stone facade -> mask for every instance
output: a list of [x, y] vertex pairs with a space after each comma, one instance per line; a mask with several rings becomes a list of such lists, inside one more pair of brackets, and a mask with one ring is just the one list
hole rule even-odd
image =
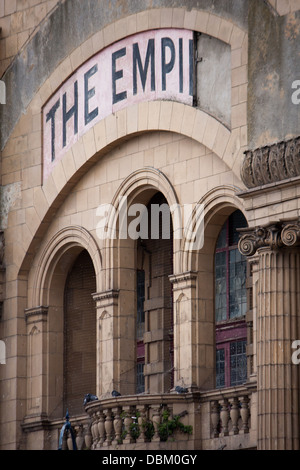
[[[72, 447], [71, 433], [60, 436], [68, 405], [78, 448], [107, 449], [256, 449], [299, 449], [299, 366], [292, 360], [293, 346], [300, 339], [299, 322], [300, 225], [299, 220], [299, 105], [294, 98], [300, 78], [295, 59], [300, 46], [300, 2], [279, 0], [226, 2], [207, 0], [141, 2], [96, 0], [81, 0], [47, 1], [0, 0], [0, 75], [6, 89], [6, 104], [0, 104], [1, 139], [0, 184], [0, 343], [6, 359], [0, 363], [0, 449], [52, 449]], [[245, 216], [248, 227], [240, 229], [239, 251], [247, 260], [247, 311], [244, 316], [246, 335], [247, 379], [240, 385], [216, 389], [215, 253], [218, 236], [230, 216], [237, 210]], [[172, 241], [134, 239], [123, 235], [132, 225], [134, 213], [121, 220], [122, 201], [146, 207], [159, 195], [172, 211]], [[113, 108], [96, 121], [107, 101], [94, 78], [102, 71], [97, 58], [102, 57], [114, 66], [103, 80], [113, 80]], [[45, 178], [45, 155], [62, 132], [73, 137], [57, 159], [52, 151], [52, 168]], [[137, 271], [145, 272], [141, 337], [137, 332]], [[183, 423], [185, 432], [178, 432], [168, 440], [161, 435], [164, 423], [176, 417]], [[188, 234], [196, 233], [195, 210], [202, 207], [201, 239], [197, 246]], [[89, 324], [77, 313], [90, 288]], [[93, 262], [76, 276], [74, 266], [83, 252]], [[143, 393], [137, 393], [138, 365], [144, 360]], [[143, 96], [128, 88], [135, 72]], [[89, 393], [98, 398], [79, 405], [77, 397]], [[190, 63], [182, 53], [186, 36], [189, 43]], [[80, 111], [86, 120], [78, 132], [76, 120]], [[186, 219], [182, 218], [184, 206], [193, 208]], [[186, 82], [190, 87], [188, 96], [182, 97]], [[129, 50], [135, 51], [128, 70]], [[185, 388], [185, 394], [175, 393], [178, 386]], [[112, 396], [112, 390], [120, 391], [120, 396]], [[84, 382], [95, 389], [86, 390]]]

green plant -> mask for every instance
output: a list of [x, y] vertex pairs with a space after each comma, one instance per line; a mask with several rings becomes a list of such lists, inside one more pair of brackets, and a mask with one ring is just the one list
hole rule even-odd
[[152, 422], [150, 421], [146, 421], [143, 425], [144, 430], [146, 439], [150, 441], [151, 441], [155, 433], [154, 426]]
[[129, 428], [131, 437], [135, 440], [140, 436], [140, 428], [137, 422], [132, 422], [134, 423], [131, 423]]
[[181, 416], [177, 415], [176, 415], [171, 419], [169, 419], [170, 415], [169, 411], [168, 410], [164, 410], [162, 414], [162, 421], [158, 429], [161, 441], [167, 441], [170, 436], [177, 430], [178, 430], [183, 433], [191, 435], [193, 430], [192, 426], [188, 426], [183, 424], [180, 420]]

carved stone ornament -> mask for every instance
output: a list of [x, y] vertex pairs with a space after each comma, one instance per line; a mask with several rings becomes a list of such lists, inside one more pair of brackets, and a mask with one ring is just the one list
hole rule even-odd
[[300, 245], [300, 217], [298, 220], [290, 221], [281, 221], [265, 227], [259, 227], [251, 229], [247, 228], [238, 230], [241, 234], [238, 247], [242, 255], [249, 257], [254, 255], [260, 247], [261, 248], [268, 247], [275, 250], [284, 247], [292, 247]]
[[284, 225], [281, 233], [281, 238], [284, 245], [289, 247], [296, 246], [300, 243], [300, 220], [297, 221], [290, 223], [286, 223], [288, 224]]
[[252, 229], [241, 229], [240, 232], [242, 235], [239, 241], [238, 247], [241, 254], [248, 257], [254, 255], [259, 248], [269, 247], [272, 249], [277, 249], [282, 246], [281, 233], [281, 225], [276, 223], [271, 225], [267, 227], [259, 227]]
[[300, 137], [297, 137], [285, 142], [285, 141], [253, 150], [246, 151], [241, 171], [241, 176], [244, 183], [248, 189], [257, 187], [286, 180], [287, 179], [300, 176]]

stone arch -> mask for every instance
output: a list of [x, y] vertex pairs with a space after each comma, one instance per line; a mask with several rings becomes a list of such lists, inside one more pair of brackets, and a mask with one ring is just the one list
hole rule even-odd
[[[101, 289], [101, 276], [102, 262], [99, 247], [89, 232], [80, 226], [72, 226], [63, 229], [56, 233], [50, 240], [45, 242], [34, 261], [28, 277], [28, 307], [25, 311], [25, 315], [28, 332], [29, 357], [28, 364], [28, 374], [30, 373], [32, 360], [34, 360], [34, 355], [39, 355], [43, 353], [44, 357], [39, 375], [34, 380], [41, 380], [42, 396], [41, 405], [44, 413], [51, 417], [57, 418], [63, 414], [61, 397], [63, 392], [64, 365], [63, 361], [64, 345], [64, 331], [65, 287], [69, 272], [78, 256], [85, 250], [88, 254], [92, 262], [97, 288]], [[28, 389], [29, 405], [28, 415], [32, 415], [34, 408], [33, 391], [29, 382]], [[41, 330], [41, 338], [37, 343], [30, 332], [39, 330], [32, 330], [32, 326]]]
[[[197, 228], [203, 232], [203, 246], [202, 243], [198, 252], [199, 244], [184, 236], [182, 243], [182, 272], [198, 271], [201, 264], [199, 260], [202, 254], [206, 253], [207, 243], [215, 243], [219, 231], [225, 220], [233, 211], [238, 209], [245, 214], [245, 210], [241, 200], [238, 196], [239, 188], [231, 186], [220, 186], [207, 193], [198, 203], [201, 209], [199, 213], [202, 219]], [[187, 234], [195, 233], [195, 224], [197, 220], [194, 212], [189, 220], [189, 224], [187, 228]], [[213, 233], [212, 226], [216, 226], [214, 235]], [[202, 235], [198, 238], [202, 242]], [[213, 235], [212, 240], [211, 238], [211, 232]]]
[[[118, 232], [117, 224], [118, 212], [120, 208], [120, 202], [123, 197], [127, 199], [128, 206], [137, 201], [146, 205], [152, 196], [157, 192], [161, 192], [165, 197], [171, 210], [173, 209], [177, 213], [179, 206], [178, 198], [173, 187], [166, 176], [159, 170], [151, 167], [147, 167], [136, 171], [126, 178], [119, 188], [115, 195], [109, 208], [109, 213], [107, 219], [107, 230], [112, 234], [116, 227]], [[115, 267], [113, 251], [117, 244], [115, 238], [108, 237], [104, 240], [103, 255], [104, 285], [106, 291], [117, 288], [114, 279]], [[174, 268], [178, 264], [177, 257], [179, 253], [179, 243], [174, 243]], [[181, 230], [180, 226], [177, 230]]]
[[85, 248], [87, 250], [93, 262], [97, 283], [97, 290], [101, 288], [101, 276], [102, 262], [100, 250], [96, 242], [90, 233], [82, 227], [67, 227], [58, 232], [45, 246], [40, 255], [38, 260], [33, 267], [33, 273], [29, 277], [29, 293], [28, 300], [29, 308], [33, 308], [39, 305], [49, 305], [50, 290], [54, 272], [59, 274], [62, 262], [64, 263], [63, 275], [65, 276], [67, 271], [66, 267], [70, 266], [76, 255]]

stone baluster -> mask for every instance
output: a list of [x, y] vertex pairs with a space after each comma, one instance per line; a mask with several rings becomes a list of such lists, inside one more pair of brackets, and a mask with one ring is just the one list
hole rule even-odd
[[67, 433], [67, 446], [68, 450], [74, 450], [73, 447], [73, 442], [72, 435], [70, 430], [68, 430]]
[[155, 407], [153, 407], [153, 414], [152, 418], [154, 429], [154, 435], [152, 441], [154, 442], [158, 442], [160, 441], [159, 428], [161, 421], [161, 408], [159, 405]]
[[82, 424], [75, 427], [76, 440], [76, 444], [77, 450], [82, 450], [84, 446], [83, 426]]
[[138, 415], [138, 423], [140, 431], [140, 434], [137, 440], [137, 442], [143, 443], [147, 441], [147, 439], [145, 433], [145, 427], [147, 420], [147, 407], [145, 406], [139, 406], [137, 407]]
[[92, 446], [92, 441], [91, 426], [92, 425], [88, 424], [85, 429], [84, 437], [84, 441], [86, 449], [90, 450]]
[[239, 433], [239, 422], [240, 414], [239, 401], [237, 397], [233, 397], [235, 398], [229, 399], [230, 407], [230, 417], [232, 425], [232, 430], [235, 435]]
[[98, 446], [99, 448], [102, 447], [106, 439], [105, 424], [105, 419], [104, 415], [103, 410], [100, 410], [99, 413], [98, 425], [99, 439]]
[[229, 430], [228, 426], [230, 415], [229, 404], [227, 399], [224, 399], [220, 401], [221, 407], [220, 415], [222, 430], [222, 432], [224, 436], [228, 436], [229, 434]]
[[96, 412], [95, 415], [95, 424], [94, 428], [95, 440], [95, 448], [97, 448], [99, 444], [100, 437], [99, 430], [99, 412]]
[[125, 406], [124, 405], [123, 410], [125, 414], [124, 422], [126, 437], [125, 435], [125, 439], [123, 439], [123, 443], [126, 444], [130, 444], [134, 442], [134, 441], [131, 436], [131, 424], [133, 423], [132, 414], [132, 407], [130, 406]]
[[122, 408], [120, 407], [116, 407], [112, 409], [112, 410], [114, 417], [114, 421], [113, 421], [115, 436], [113, 443], [114, 444], [121, 444], [122, 442], [122, 428], [123, 424], [121, 416]]
[[213, 400], [215, 401], [211, 402], [211, 420], [213, 432], [213, 437], [219, 437], [219, 433], [220, 415], [220, 408], [218, 400]]
[[97, 434], [96, 430], [97, 426], [97, 418], [96, 413], [93, 413], [92, 416], [91, 432], [92, 436], [92, 449], [96, 449], [95, 448], [97, 444]]
[[250, 400], [248, 396], [244, 396], [239, 399], [241, 404], [241, 408], [240, 412], [242, 421], [242, 431], [245, 433], [249, 433], [249, 422], [250, 410], [249, 406]]
[[105, 427], [106, 439], [104, 443], [105, 446], [110, 446], [112, 442], [113, 438], [113, 424], [112, 411], [111, 409], [107, 409], [105, 410], [104, 411], [105, 417], [105, 421], [104, 425]]

